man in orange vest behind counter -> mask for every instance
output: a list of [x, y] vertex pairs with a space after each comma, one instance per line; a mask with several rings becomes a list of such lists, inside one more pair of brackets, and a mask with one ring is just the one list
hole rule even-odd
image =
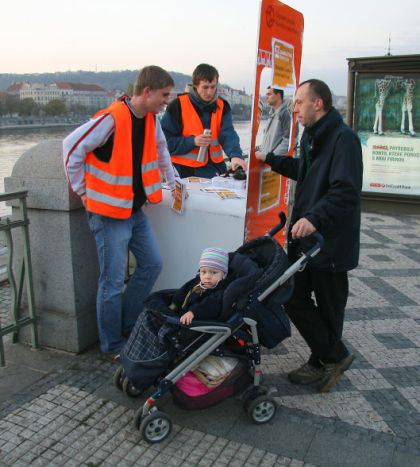
[[[156, 115], [168, 104], [169, 96], [174, 84], [172, 77], [160, 67], [149, 66], [142, 69], [136, 80], [133, 97], [124, 96], [96, 114], [93, 118], [72, 132], [63, 142], [65, 170], [72, 190], [80, 196], [87, 213], [89, 225], [94, 235], [97, 247], [100, 271], [97, 295], [97, 318], [101, 352], [110, 360], [118, 359], [119, 353], [141, 310], [143, 301], [149, 294], [162, 268], [162, 261], [157, 243], [148, 220], [141, 208], [145, 202], [156, 203], [162, 201], [161, 172], [171, 188], [174, 197], [175, 176], [165, 138]], [[124, 291], [124, 284], [126, 263], [128, 248], [136, 257], [136, 269]]]
[[[225, 172], [227, 168], [224, 159], [224, 152], [231, 161], [231, 168], [235, 170], [240, 167], [246, 171], [247, 166], [243, 158], [238, 135], [234, 129], [232, 121], [232, 115], [229, 103], [217, 95], [217, 88], [219, 76], [218, 71], [213, 66], [206, 64], [199, 64], [192, 74], [192, 89], [190, 93], [180, 95], [170, 103], [162, 119], [162, 126], [168, 145], [172, 161], [182, 178], [193, 176], [211, 178]], [[207, 148], [203, 160], [197, 160], [200, 148]], [[206, 134], [205, 130], [210, 130], [210, 134]]]

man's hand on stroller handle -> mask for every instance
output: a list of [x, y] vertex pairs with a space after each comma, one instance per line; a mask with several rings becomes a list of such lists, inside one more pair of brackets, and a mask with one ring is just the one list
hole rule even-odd
[[301, 237], [306, 237], [312, 234], [316, 231], [316, 229], [311, 222], [307, 219], [303, 217], [303, 218], [299, 219], [293, 226], [291, 230], [292, 239], [303, 238]]
[[180, 317], [180, 323], [184, 325], [188, 325], [191, 324], [192, 320], [194, 319], [194, 315], [193, 312], [189, 311], [188, 311]]

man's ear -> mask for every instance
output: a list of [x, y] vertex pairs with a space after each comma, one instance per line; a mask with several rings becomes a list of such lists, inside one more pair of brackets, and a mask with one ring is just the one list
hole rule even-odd
[[314, 102], [316, 112], [317, 111], [322, 111], [324, 107], [324, 103], [322, 99], [320, 98], [316, 98]]
[[146, 86], [147, 87], [143, 88], [141, 95], [144, 97], [148, 97], [150, 95], [151, 89], [150, 87]]

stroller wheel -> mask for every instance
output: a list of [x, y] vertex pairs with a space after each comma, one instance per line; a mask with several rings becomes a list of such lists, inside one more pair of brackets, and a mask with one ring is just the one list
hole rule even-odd
[[274, 416], [276, 412], [277, 406], [275, 401], [273, 397], [267, 396], [260, 396], [248, 402], [247, 412], [253, 422], [257, 424], [261, 424], [266, 423], [271, 420]]
[[243, 405], [245, 412], [248, 412], [248, 409], [253, 400], [254, 400], [259, 397], [265, 396], [267, 395], [267, 391], [265, 387], [261, 386], [257, 386], [251, 385], [246, 389], [242, 395], [241, 400], [242, 398]]
[[113, 380], [114, 384], [119, 390], [123, 390], [123, 383], [125, 376], [123, 367], [119, 366], [121, 367], [118, 367], [114, 374]]
[[168, 415], [163, 412], [157, 410], [145, 416], [141, 421], [139, 428], [142, 436], [145, 441], [151, 444], [157, 443], [162, 441], [168, 437], [172, 429], [172, 422]]
[[142, 407], [136, 411], [136, 412], [134, 416], [133, 422], [134, 428], [138, 430], [140, 429], [140, 425], [142, 420]]
[[131, 382], [127, 377], [124, 377], [122, 384], [122, 391], [127, 395], [130, 397], [137, 397], [141, 395], [143, 391], [137, 389]]

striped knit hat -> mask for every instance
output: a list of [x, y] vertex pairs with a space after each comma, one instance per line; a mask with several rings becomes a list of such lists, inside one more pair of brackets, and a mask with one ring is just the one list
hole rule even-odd
[[227, 274], [228, 270], [228, 252], [220, 248], [208, 248], [203, 251], [199, 263], [199, 267], [206, 267], [215, 269], [220, 270]]

